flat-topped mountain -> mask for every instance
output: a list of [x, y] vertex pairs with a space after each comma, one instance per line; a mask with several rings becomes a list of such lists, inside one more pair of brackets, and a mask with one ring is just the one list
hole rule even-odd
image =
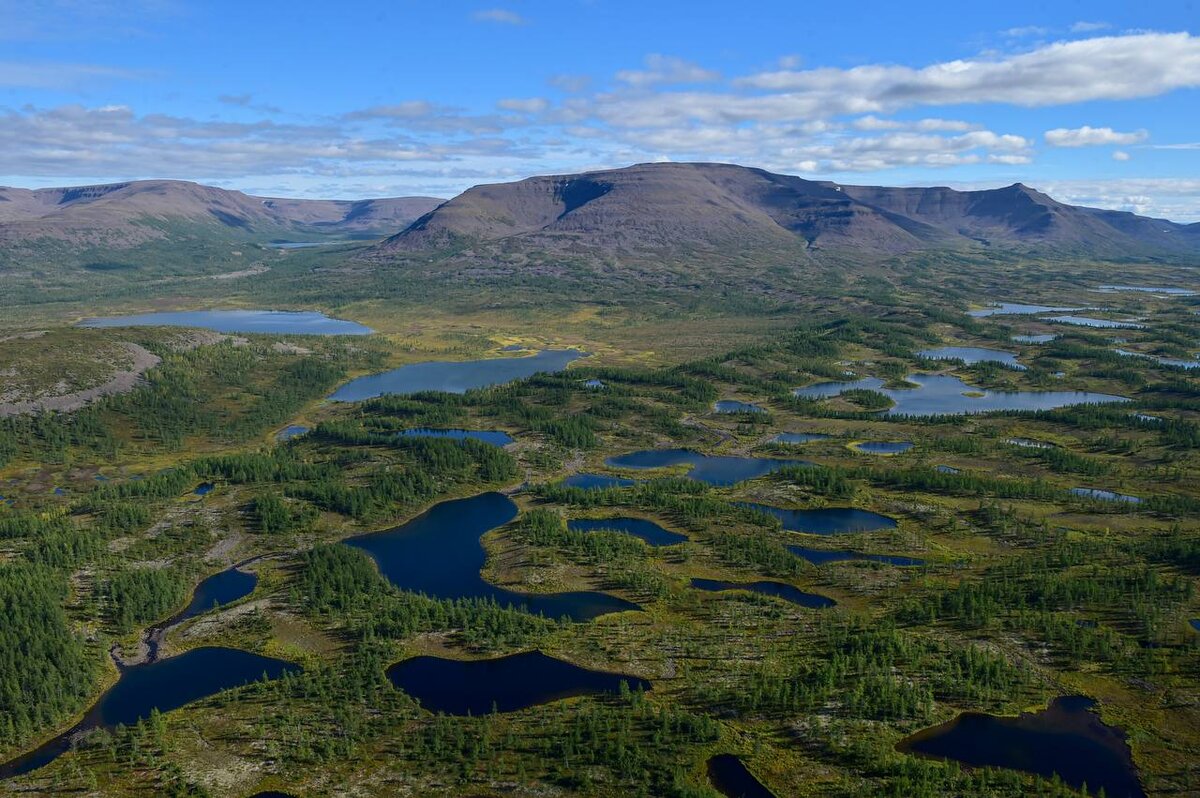
[[39, 189], [0, 188], [0, 241], [15, 246], [44, 239], [74, 245], [126, 249], [151, 240], [167, 239], [182, 231], [195, 235], [205, 228], [214, 236], [236, 240], [256, 237], [297, 235], [380, 236], [395, 231], [443, 202], [439, 198], [409, 197], [349, 201], [260, 198], [234, 191], [175, 180], [148, 180], [103, 185]]
[[890, 188], [834, 184], [728, 164], [690, 163], [655, 163], [581, 174], [534, 177], [511, 183], [477, 186], [432, 210], [374, 249], [376, 256], [401, 256], [416, 252], [497, 248], [505, 250], [556, 249], [626, 255], [712, 251], [743, 254], [752, 250], [802, 250], [809, 254], [888, 255], [923, 250], [1014, 248], [1090, 257], [1155, 257], [1200, 254], [1200, 224], [1185, 225], [1118, 212], [1066, 205], [1022, 184], [982, 191], [959, 191], [948, 188]]

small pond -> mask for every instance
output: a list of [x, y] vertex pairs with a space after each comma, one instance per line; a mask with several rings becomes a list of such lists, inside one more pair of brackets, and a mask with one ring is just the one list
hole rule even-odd
[[655, 547], [667, 546], [688, 541], [687, 536], [665, 529], [658, 524], [647, 519], [628, 517], [615, 517], [599, 519], [573, 519], [568, 522], [568, 528], [573, 531], [587, 532], [604, 531], [616, 531], [636, 537]]
[[329, 398], [334, 401], [350, 402], [368, 399], [388, 394], [408, 394], [426, 391], [462, 393], [468, 390], [503, 384], [530, 377], [536, 374], [562, 371], [572, 362], [584, 356], [580, 350], [545, 350], [529, 356], [461, 361], [432, 361], [409, 364], [386, 372], [362, 377], [351, 381], [337, 389]]
[[130, 725], [150, 716], [152, 709], [167, 712], [211, 695], [267, 677], [273, 679], [301, 669], [298, 665], [236, 649], [217, 647], [200, 647], [167, 659], [123, 669], [117, 683], [111, 687], [74, 727], [36, 749], [0, 767], [0, 779], [28, 773], [45, 765], [70, 749], [73, 739], [83, 732], [96, 728], [112, 728], [119, 724]]
[[1200, 360], [1194, 359], [1184, 359], [1164, 357], [1121, 349], [1116, 349], [1116, 353], [1126, 356], [1143, 358], [1153, 360], [1163, 365], [1189, 369], [1200, 368]]
[[1138, 497], [1095, 488], [1074, 487], [1069, 490], [1075, 496], [1105, 501], [1110, 501], [1130, 503], [1139, 503], [1143, 500]]
[[463, 661], [430, 656], [419, 656], [397, 662], [386, 671], [393, 685], [419, 701], [423, 708], [431, 712], [453, 715], [484, 715], [494, 711], [511, 712], [576, 696], [618, 692], [623, 681], [631, 690], [648, 690], [652, 687], [648, 681], [622, 674], [591, 670], [534, 651], [493, 659]]
[[739, 758], [731, 754], [719, 754], [707, 760], [707, 774], [712, 787], [726, 798], [776, 798], [774, 794], [754, 777]]
[[870, 511], [854, 508], [787, 509], [756, 503], [739, 503], [740, 506], [759, 511], [778, 518], [784, 530], [821, 535], [835, 535], [897, 528], [897, 523], [894, 519]]
[[1018, 362], [1015, 354], [999, 350], [979, 347], [945, 346], [937, 348], [921, 350], [917, 354], [921, 357], [933, 360], [957, 360], [969, 365], [984, 362], [993, 362], [1005, 365], [1015, 369], [1023, 370], [1026, 368]]
[[194, 495], [201, 496], [207, 495], [215, 489], [215, 485], [210, 482], [205, 482], [197, 486], [193, 491]]
[[606, 460], [606, 465], [616, 468], [639, 469], [651, 469], [682, 465], [692, 466], [685, 476], [714, 486], [728, 486], [769, 474], [789, 466], [811, 466], [807, 461], [768, 458], [706, 455], [687, 449], [665, 449], [643, 450], [612, 457]]
[[835, 600], [816, 594], [808, 593], [788, 584], [774, 581], [759, 581], [747, 583], [738, 583], [709, 579], [693, 578], [690, 585], [695, 589], [710, 592], [745, 591], [778, 598], [803, 607], [817, 609], [830, 607], [836, 605]]
[[914, 445], [910, 442], [863, 441], [852, 445], [855, 450], [863, 453], [881, 455], [896, 455], [910, 450]]
[[514, 439], [504, 431], [496, 430], [474, 430], [451, 428], [446, 429], [436, 428], [413, 428], [396, 433], [401, 437], [420, 438], [446, 438], [456, 440], [470, 439], [500, 447], [513, 443]]
[[934, 470], [940, 473], [949, 474], [956, 474], [961, 473], [959, 469], [944, 464], [934, 465]]
[[305, 435], [310, 431], [310, 427], [299, 425], [289, 425], [276, 434], [276, 440], [281, 442]]
[[999, 717], [970, 711], [947, 723], [924, 730], [901, 741], [896, 750], [930, 758], [955, 760], [969, 766], [1013, 768], [1051, 778], [1056, 774], [1064, 782], [1077, 789], [1087, 784], [1089, 791], [1097, 795], [1102, 788], [1108, 798], [1142, 798], [1145, 794], [1140, 785], [1125, 736], [1121, 730], [1105, 725], [1093, 710], [1095, 702], [1081, 695], [1055, 699], [1046, 710], [1012, 717]]
[[713, 408], [715, 413], [722, 414], [759, 413], [766, 412], [763, 408], [755, 404], [751, 403], [734, 400], [720, 400], [715, 403]]
[[168, 623], [175, 623], [202, 614], [212, 609], [232, 603], [250, 594], [257, 584], [257, 575], [232, 567], [204, 579], [195, 589], [188, 607]]
[[567, 617], [580, 622], [607, 613], [638, 609], [637, 604], [600, 592], [585, 591], [550, 594], [523, 593], [500, 588], [485, 581], [479, 573], [487, 558], [479, 539], [486, 533], [513, 520], [519, 509], [508, 497], [494, 491], [468, 498], [440, 502], [423, 514], [396, 528], [351, 538], [346, 543], [364, 551], [374, 559], [383, 575], [401, 589], [443, 599], [476, 598], [492, 600], [502, 606], [511, 606], [553, 618]]
[[372, 333], [371, 329], [355, 322], [328, 317], [322, 313], [313, 311], [224, 310], [162, 312], [87, 319], [79, 324], [86, 327], [171, 326], [207, 329], [223, 333], [302, 334], [309, 335], [364, 335]]

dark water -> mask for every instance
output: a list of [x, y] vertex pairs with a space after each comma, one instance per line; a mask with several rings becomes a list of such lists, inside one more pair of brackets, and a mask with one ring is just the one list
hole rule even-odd
[[195, 495], [204, 496], [210, 493], [214, 490], [215, 486], [212, 482], [205, 482], [196, 487], [193, 492]]
[[1101, 489], [1077, 487], [1069, 489], [1071, 493], [1077, 496], [1107, 501], [1114, 501], [1138, 504], [1143, 500], [1138, 497], [1113, 492]]
[[392, 684], [418, 700], [427, 711], [455, 715], [482, 715], [493, 711], [510, 712], [575, 696], [618, 692], [623, 681], [632, 690], [649, 690], [652, 686], [645, 680], [620, 674], [589, 670], [535, 651], [487, 660], [462, 661], [429, 656], [418, 656], [393, 664], [386, 673]]
[[604, 614], [639, 608], [636, 604], [604, 593], [587, 591], [552, 594], [525, 594], [497, 587], [483, 580], [479, 572], [487, 559], [479, 538], [486, 533], [515, 519], [518, 509], [512, 501], [501, 493], [489, 492], [468, 498], [441, 502], [425, 513], [394, 529], [351, 538], [346, 544], [362, 549], [375, 560], [382, 574], [399, 588], [443, 599], [473, 598], [490, 599], [501, 605], [522, 608], [532, 613], [554, 618], [565, 616], [577, 621], [587, 620]]
[[1071, 315], [1049, 316], [1046, 321], [1055, 322], [1077, 326], [1099, 328], [1144, 329], [1145, 325], [1133, 322], [1126, 322]]
[[693, 578], [690, 585], [695, 589], [712, 592], [739, 591], [746, 591], [779, 598], [804, 607], [817, 609], [835, 606], [837, 602], [827, 597], [806, 592], [787, 584], [773, 581], [759, 581], [748, 583], [736, 583], [717, 580]]
[[[1124, 397], [1081, 391], [1049, 391], [1007, 392], [989, 391], [972, 386], [951, 375], [926, 375], [915, 374], [907, 376], [907, 380], [918, 385], [917, 389], [880, 391], [893, 400], [894, 404], [884, 415], [911, 415], [918, 416], [971, 414], [1007, 410], [1047, 410], [1074, 404], [1124, 402], [1129, 400]], [[967, 396], [966, 393], [978, 393], [982, 396]]]
[[1163, 365], [1178, 367], [1187, 369], [1200, 368], [1200, 360], [1194, 359], [1187, 360], [1176, 358], [1164, 357], [1121, 349], [1115, 349], [1117, 353], [1127, 356], [1144, 358], [1153, 360]]
[[186, 609], [171, 621], [176, 622], [204, 613], [216, 607], [227, 605], [248, 595], [253, 591], [257, 583], [257, 575], [233, 568], [229, 568], [205, 579], [194, 590], [192, 600]]
[[971, 766], [1004, 767], [1038, 774], [1048, 778], [1056, 774], [1066, 783], [1078, 789], [1085, 783], [1094, 795], [1102, 788], [1109, 798], [1141, 798], [1145, 795], [1139, 783], [1124, 734], [1121, 730], [1106, 726], [1092, 710], [1095, 701], [1081, 696], [1057, 698], [1045, 711], [1021, 714], [1017, 718], [992, 716], [980, 713], [964, 713], [952, 721], [920, 732], [900, 742], [896, 750], [932, 758], [955, 760]]
[[302, 670], [298, 665], [235, 649], [215, 647], [204, 647], [190, 650], [175, 657], [124, 669], [117, 683], [107, 691], [76, 726], [32, 752], [0, 766], [0, 778], [7, 778], [31, 772], [49, 763], [71, 747], [71, 738], [80, 732], [96, 728], [112, 728], [118, 724], [131, 725], [149, 716], [153, 708], [167, 712], [219, 692], [267, 677], [273, 679], [287, 673]]
[[299, 425], [289, 425], [277, 433], [276, 440], [281, 441], [286, 441], [303, 435], [310, 431], [310, 427]]
[[1188, 289], [1170, 287], [1142, 286], [1117, 285], [1103, 285], [1098, 287], [1098, 290], [1109, 291], [1122, 291], [1139, 292], [1161, 294], [1172, 296], [1194, 296], [1198, 292]]
[[882, 379], [875, 377], [865, 377], [857, 380], [847, 381], [833, 381], [821, 382], [793, 390], [794, 396], [816, 399], [828, 398], [840, 395], [846, 391], [855, 389], [874, 390], [881, 390], [885, 383]]
[[785, 444], [801, 444], [829, 439], [831, 436], [826, 434], [812, 433], [791, 433], [786, 432], [776, 435], [771, 442]]
[[914, 446], [911, 442], [866, 441], [854, 444], [854, 448], [861, 452], [870, 454], [889, 455], [899, 454], [907, 451]]
[[415, 428], [402, 431], [397, 434], [403, 437], [432, 437], [447, 438], [457, 440], [471, 439], [501, 447], [514, 442], [514, 439], [505, 432], [497, 430], [438, 429], [430, 428]]
[[344, 402], [359, 401], [387, 394], [408, 394], [426, 391], [462, 393], [467, 390], [508, 383], [541, 373], [562, 371], [570, 363], [586, 354], [573, 349], [563, 350], [545, 350], [530, 356], [486, 359], [470, 361], [433, 361], [410, 364], [390, 371], [358, 378], [342, 386], [330, 396], [331, 400]]
[[749, 771], [737, 756], [730, 754], [721, 754], [710, 758], [707, 763], [707, 772], [712, 787], [727, 798], [776, 798], [774, 794], [757, 780]]
[[933, 469], [941, 473], [951, 474], [955, 474], [960, 473], [959, 469], [946, 465], [936, 465]]
[[635, 480], [608, 475], [585, 472], [580, 472], [562, 479], [561, 484], [567, 487], [581, 488], [586, 490], [630, 487], [638, 483]]
[[937, 348], [918, 351], [919, 356], [929, 359], [938, 360], [960, 360], [969, 365], [982, 362], [995, 362], [1019, 369], [1025, 369], [1017, 360], [1015, 354], [993, 349], [978, 347], [945, 346]]
[[790, 552], [816, 565], [822, 565], [827, 563], [847, 561], [865, 561], [876, 562], [901, 567], [913, 567], [925, 565], [924, 560], [901, 556], [864, 554], [846, 550], [827, 550], [793, 545], [787, 547]]
[[1200, 632], [1200, 619], [1191, 619], [1190, 622], [1192, 628], [1198, 632]]
[[1084, 308], [1072, 307], [1060, 307], [1029, 304], [1001, 302], [986, 309], [968, 312], [970, 317], [981, 318], [996, 315], [1028, 315], [1053, 312], [1064, 313], [1081, 310]]
[[627, 517], [616, 517], [599, 519], [573, 519], [568, 522], [568, 528], [574, 531], [589, 532], [608, 530], [620, 532], [634, 536], [655, 547], [672, 545], [687, 541], [687, 536], [665, 529], [656, 523], [647, 519]]
[[788, 466], [810, 466], [807, 461], [765, 458], [705, 455], [688, 449], [656, 449], [638, 451], [609, 458], [605, 463], [611, 467], [634, 469], [650, 469], [687, 464], [693, 466], [687, 473], [687, 477], [715, 486], [728, 486], [747, 480], [763, 476]]
[[88, 327], [173, 326], [208, 329], [224, 333], [250, 333], [328, 335], [364, 335], [372, 333], [371, 329], [355, 322], [327, 317], [321, 313], [312, 311], [224, 310], [164, 312], [86, 319], [80, 325]]
[[759, 511], [778, 518], [785, 530], [820, 535], [831, 535], [896, 528], [898, 523], [893, 519], [880, 514], [855, 508], [822, 508], [805, 510], [795, 509], [787, 509], [756, 503], [739, 503], [740, 506]]
[[1051, 341], [1058, 337], [1056, 334], [1025, 334], [1021, 335], [1015, 335], [1011, 337], [1014, 342], [1030, 344], [1037, 344], [1046, 343]]
[[714, 405], [714, 411], [720, 414], [743, 413], [762, 413], [766, 411], [763, 408], [755, 404], [733, 400], [719, 400]]
[[607, 387], [604, 382], [598, 379], [587, 379], [583, 384], [586, 388], [593, 389], [603, 389]]

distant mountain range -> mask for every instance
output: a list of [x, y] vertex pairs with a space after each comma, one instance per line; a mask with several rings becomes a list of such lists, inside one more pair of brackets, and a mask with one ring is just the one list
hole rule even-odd
[[114, 184], [32, 190], [0, 187], [0, 246], [20, 247], [42, 240], [78, 247], [129, 249], [150, 241], [170, 240], [171, 236], [204, 234], [233, 241], [310, 236], [372, 238], [392, 234], [443, 201], [432, 197], [408, 197], [351, 201], [262, 198], [185, 181], [149, 180]]
[[373, 255], [384, 258], [439, 251], [480, 251], [556, 250], [635, 258], [673, 253], [739, 253], [768, 250], [802, 251], [810, 255], [884, 256], [923, 250], [1017, 249], [1096, 258], [1168, 258], [1200, 254], [1200, 224], [1184, 225], [1127, 213], [1067, 205], [1020, 183], [993, 190], [959, 191], [948, 188], [894, 188], [848, 185], [810, 180], [735, 165], [699, 163], [654, 163], [580, 174], [533, 177], [516, 182], [474, 187], [417, 219], [408, 228], [376, 246]]

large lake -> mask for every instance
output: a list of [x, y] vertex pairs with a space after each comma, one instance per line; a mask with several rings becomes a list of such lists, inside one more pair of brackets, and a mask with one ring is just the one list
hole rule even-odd
[[1077, 789], [1086, 784], [1090, 792], [1097, 795], [1102, 788], [1107, 798], [1142, 798], [1145, 794], [1139, 782], [1124, 732], [1106, 725], [1092, 710], [1095, 701], [1081, 696], [1058, 698], [1044, 711], [1011, 717], [1000, 717], [974, 712], [963, 713], [952, 721], [920, 732], [900, 742], [897, 750], [932, 758], [956, 760], [970, 766], [1004, 767], [1035, 773], [1047, 778], [1057, 775], [1064, 782]]
[[714, 486], [729, 486], [747, 480], [763, 476], [788, 466], [811, 466], [807, 461], [768, 458], [706, 455], [687, 449], [664, 449], [642, 450], [608, 458], [605, 462], [610, 467], [632, 469], [652, 469], [683, 465], [692, 466], [685, 476]]
[[854, 508], [786, 509], [763, 504], [746, 502], [738, 505], [779, 518], [784, 530], [821, 535], [844, 534], [896, 528], [898, 523], [892, 518], [870, 511]]
[[937, 348], [921, 350], [917, 354], [921, 357], [934, 360], [957, 360], [969, 365], [984, 362], [996, 362], [1022, 371], [1026, 368], [1018, 362], [1015, 354], [999, 350], [980, 347], [950, 346], [944, 346]]
[[349, 402], [360, 401], [388, 394], [409, 394], [427, 391], [462, 393], [468, 390], [503, 384], [530, 377], [536, 374], [562, 371], [572, 362], [585, 356], [584, 352], [572, 349], [562, 350], [544, 350], [534, 355], [521, 357], [483, 359], [470, 361], [432, 361], [409, 364], [386, 372], [357, 378], [339, 388], [329, 398], [335, 401]]
[[0, 766], [0, 779], [28, 773], [47, 764], [69, 749], [74, 736], [95, 728], [113, 728], [118, 724], [131, 725], [150, 716], [152, 709], [167, 712], [208, 696], [267, 677], [273, 679], [287, 673], [302, 670], [298, 665], [236, 649], [217, 647], [201, 647], [167, 659], [123, 669], [117, 683], [111, 687], [74, 727], [31, 752]]
[[639, 678], [613, 673], [586, 669], [535, 651], [493, 659], [464, 661], [430, 656], [420, 656], [400, 661], [389, 668], [387, 674], [393, 685], [417, 699], [427, 711], [455, 715], [484, 715], [493, 711], [510, 712], [575, 696], [618, 692], [623, 681], [632, 690], [650, 690], [650, 683]]
[[311, 335], [364, 335], [372, 333], [371, 329], [355, 322], [329, 317], [314, 311], [222, 310], [173, 311], [87, 319], [81, 322], [81, 326], [99, 328], [141, 326], [170, 326], [200, 328], [229, 333], [298, 334]]
[[580, 622], [603, 614], [640, 608], [636, 604], [601, 592], [585, 591], [549, 594], [522, 593], [498, 587], [485, 581], [479, 573], [487, 558], [479, 539], [487, 532], [511, 521], [517, 516], [518, 507], [507, 497], [495, 491], [467, 498], [440, 502], [423, 514], [396, 528], [351, 538], [346, 544], [362, 549], [374, 559], [383, 575], [401, 589], [443, 599], [477, 598], [491, 600], [502, 606], [512, 606], [552, 618], [567, 617]]

